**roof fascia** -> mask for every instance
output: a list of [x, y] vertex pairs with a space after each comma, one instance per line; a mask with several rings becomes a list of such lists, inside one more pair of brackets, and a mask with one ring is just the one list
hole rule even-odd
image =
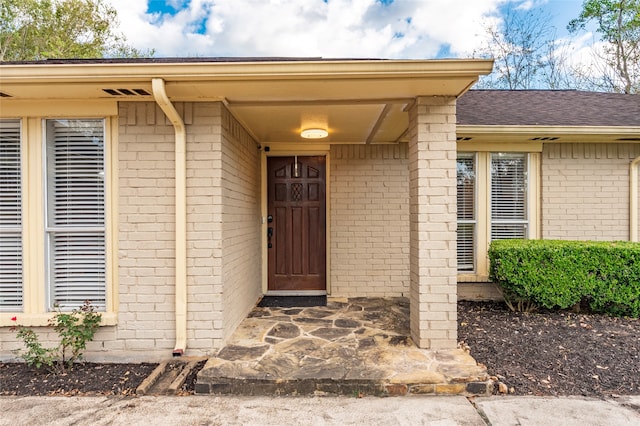
[[297, 61], [252, 62], [152, 63], [93, 63], [71, 64], [13, 64], [1, 65], [0, 82], [11, 83], [82, 82], [113, 81], [148, 81], [150, 77], [161, 77], [167, 81], [240, 80], [307, 80], [337, 78], [341, 79], [402, 78], [413, 78], [446, 77], [457, 78], [466, 77], [476, 79], [480, 75], [485, 75], [491, 72], [494, 61], [476, 59], [452, 60], [375, 60]]

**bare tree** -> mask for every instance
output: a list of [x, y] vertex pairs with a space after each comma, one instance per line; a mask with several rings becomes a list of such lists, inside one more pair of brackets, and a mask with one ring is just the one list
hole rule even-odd
[[588, 69], [582, 68], [579, 72], [597, 87], [605, 90], [626, 93], [640, 93], [640, 0], [586, 0], [583, 4], [583, 8], [579, 17], [571, 21], [568, 26], [569, 31], [574, 33], [585, 29], [587, 23], [595, 21], [598, 26], [596, 31], [601, 35], [604, 45], [601, 50], [595, 52], [605, 65], [603, 68]]
[[486, 27], [488, 38], [487, 43], [475, 54], [495, 58], [494, 72], [479, 82], [479, 87], [509, 89], [525, 89], [538, 88], [544, 86], [559, 86], [566, 81], [562, 67], [565, 58], [559, 56], [555, 40], [556, 30], [551, 24], [551, 16], [539, 9], [523, 10], [510, 8], [506, 11], [500, 24], [490, 25]]
[[540, 70], [539, 88], [552, 89], [552, 90], [573, 89], [581, 88], [579, 78], [570, 62], [570, 58], [572, 51], [572, 45], [566, 40], [550, 40], [546, 45], [546, 53], [543, 61], [543, 65]]

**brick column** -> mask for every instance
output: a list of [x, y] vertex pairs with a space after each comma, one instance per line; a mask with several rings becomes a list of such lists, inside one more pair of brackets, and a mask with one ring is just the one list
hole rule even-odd
[[451, 349], [457, 347], [457, 276], [456, 243], [456, 133], [455, 98], [443, 97], [423, 97], [418, 99], [410, 112], [409, 171], [410, 221], [410, 323], [412, 340], [421, 348], [436, 349]]

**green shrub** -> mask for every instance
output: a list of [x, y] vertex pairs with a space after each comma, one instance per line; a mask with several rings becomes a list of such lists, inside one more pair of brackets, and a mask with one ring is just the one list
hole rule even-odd
[[640, 243], [622, 242], [561, 241], [551, 240], [498, 240], [492, 242], [489, 252], [490, 266], [490, 278], [500, 286], [508, 303], [527, 301], [549, 309], [559, 308], [564, 309], [585, 303], [595, 312], [640, 317]]
[[[60, 338], [58, 346], [50, 348], [42, 346], [36, 333], [29, 328], [17, 325], [17, 338], [21, 340], [25, 346], [26, 351], [19, 353], [28, 365], [38, 368], [45, 366], [53, 373], [63, 373], [67, 367], [71, 367], [74, 363], [82, 359], [82, 355], [88, 341], [92, 340], [100, 324], [101, 314], [97, 313], [91, 303], [87, 301], [80, 309], [76, 309], [70, 312], [61, 312], [57, 306], [56, 313], [49, 323]], [[17, 322], [17, 316], [11, 319]]]

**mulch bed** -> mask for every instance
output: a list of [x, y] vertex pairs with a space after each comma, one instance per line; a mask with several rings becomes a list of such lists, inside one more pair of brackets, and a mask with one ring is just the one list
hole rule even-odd
[[71, 369], [62, 374], [53, 374], [43, 368], [30, 367], [23, 363], [0, 363], [0, 395], [47, 395], [51, 396], [102, 395], [134, 395], [136, 389], [149, 374], [153, 371], [157, 364], [144, 363], [140, 364], [104, 363], [78, 363]]
[[610, 317], [603, 315], [574, 313], [565, 311], [557, 312], [518, 313], [510, 312], [503, 303], [482, 303], [460, 302], [458, 314], [459, 333], [458, 338], [469, 346], [471, 355], [479, 362], [487, 366], [488, 372], [504, 384], [503, 391], [517, 395], [576, 395], [606, 397], [619, 395], [640, 394], [640, 319]]
[[[542, 311], [528, 314], [510, 312], [503, 303], [483, 302], [460, 302], [458, 312], [459, 340], [469, 346], [471, 354], [478, 362], [487, 366], [489, 372], [503, 386], [496, 386], [496, 390], [517, 395], [577, 395], [607, 397], [619, 395], [640, 394], [640, 320], [600, 315]], [[0, 363], [0, 395], [133, 395], [137, 387], [155, 368], [156, 364], [105, 364], [87, 363], [79, 364], [63, 375], [53, 375], [44, 370], [38, 370], [21, 363]], [[192, 394], [195, 386], [197, 368], [187, 380], [180, 394]]]

